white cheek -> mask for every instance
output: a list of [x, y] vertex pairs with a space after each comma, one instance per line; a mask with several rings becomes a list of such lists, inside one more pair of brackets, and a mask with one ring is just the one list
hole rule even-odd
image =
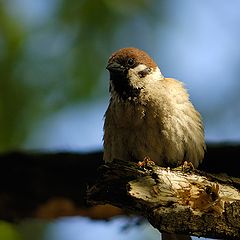
[[159, 68], [158, 67], [154, 69], [151, 74], [150, 74], [146, 76], [146, 80], [147, 82], [151, 82], [158, 81], [164, 78], [164, 77], [161, 72]]
[[157, 67], [153, 73], [153, 79], [155, 80], [159, 80], [164, 78], [164, 77], [161, 72], [159, 68]]
[[129, 69], [128, 73], [128, 77], [132, 86], [135, 88], [139, 88], [143, 87], [143, 82], [140, 78], [138, 74], [139, 71], [141, 71], [146, 68], [146, 66], [142, 64], [141, 64], [136, 67], [132, 69]]
[[158, 67], [153, 70], [152, 71], [150, 74], [145, 76], [146, 77], [140, 78], [138, 74], [138, 73], [143, 70], [146, 69], [146, 65], [142, 64], [139, 65], [133, 69], [129, 69], [128, 76], [133, 87], [138, 88], [145, 86], [147, 83], [161, 80], [162, 78], [163, 80], [163, 75], [162, 75], [160, 70]]
[[146, 65], [142, 64], [139, 64], [138, 66], [133, 69], [129, 69], [132, 70], [137, 73], [141, 71], [142, 71], [147, 68]]

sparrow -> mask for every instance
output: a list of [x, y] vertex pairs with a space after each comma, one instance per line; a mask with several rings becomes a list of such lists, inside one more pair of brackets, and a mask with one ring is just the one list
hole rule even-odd
[[143, 161], [147, 158], [159, 165], [165, 167], [176, 167], [183, 164], [186, 161], [192, 163], [195, 168], [202, 162], [206, 147], [204, 139], [204, 130], [202, 120], [200, 114], [194, 107], [189, 98], [189, 95], [182, 82], [171, 78], [165, 78], [162, 74], [158, 66], [150, 56], [145, 51], [130, 47], [120, 49], [112, 54], [108, 60], [107, 69], [110, 74], [110, 83], [109, 87], [110, 95], [110, 99], [108, 107], [105, 114], [103, 143], [104, 147], [104, 153], [103, 158], [106, 163], [113, 161], [115, 159], [120, 159], [132, 161]]

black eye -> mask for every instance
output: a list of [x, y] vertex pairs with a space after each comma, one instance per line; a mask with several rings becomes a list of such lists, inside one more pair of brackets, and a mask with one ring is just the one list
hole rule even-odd
[[135, 60], [133, 58], [129, 58], [127, 62], [128, 66], [132, 67], [135, 63]]

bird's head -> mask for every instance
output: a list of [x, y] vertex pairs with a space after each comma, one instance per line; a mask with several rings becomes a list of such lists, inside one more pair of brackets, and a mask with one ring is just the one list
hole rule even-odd
[[113, 53], [109, 59], [107, 67], [110, 73], [110, 91], [117, 94], [123, 100], [134, 97], [137, 97], [142, 89], [144, 89], [149, 82], [161, 80], [163, 77], [157, 65], [149, 55], [145, 52], [136, 48], [123, 48]]

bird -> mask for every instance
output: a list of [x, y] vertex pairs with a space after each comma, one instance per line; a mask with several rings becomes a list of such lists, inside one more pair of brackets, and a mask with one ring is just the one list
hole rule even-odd
[[182, 82], [172, 78], [165, 78], [155, 62], [145, 51], [132, 47], [128, 47], [119, 49], [110, 56], [106, 67], [110, 74], [110, 81], [109, 85], [110, 99], [109, 104], [104, 116], [104, 129], [103, 144], [104, 148], [103, 159], [107, 164], [115, 159], [119, 159], [133, 161], [143, 161], [147, 158], [156, 164], [163, 167], [176, 167], [181, 165], [186, 161], [191, 163], [196, 169], [203, 160], [206, 147], [204, 136], [204, 130], [202, 118], [200, 114], [191, 103], [188, 92]]
[[[172, 78], [165, 78], [162, 74], [158, 66], [152, 58], [144, 51], [133, 47], [119, 49], [113, 53], [108, 60], [107, 69], [110, 74], [110, 82], [109, 86], [110, 96], [109, 104], [105, 114], [103, 143], [104, 147], [103, 160], [107, 163], [111, 162], [115, 159], [119, 159], [140, 162], [144, 162], [145, 159], [149, 159], [158, 165], [164, 167], [177, 167], [189, 161], [196, 169], [203, 160], [206, 147], [204, 136], [204, 129], [201, 116], [190, 101], [189, 95], [183, 83]], [[191, 236], [162, 233], [162, 239], [174, 240], [190, 240]]]

